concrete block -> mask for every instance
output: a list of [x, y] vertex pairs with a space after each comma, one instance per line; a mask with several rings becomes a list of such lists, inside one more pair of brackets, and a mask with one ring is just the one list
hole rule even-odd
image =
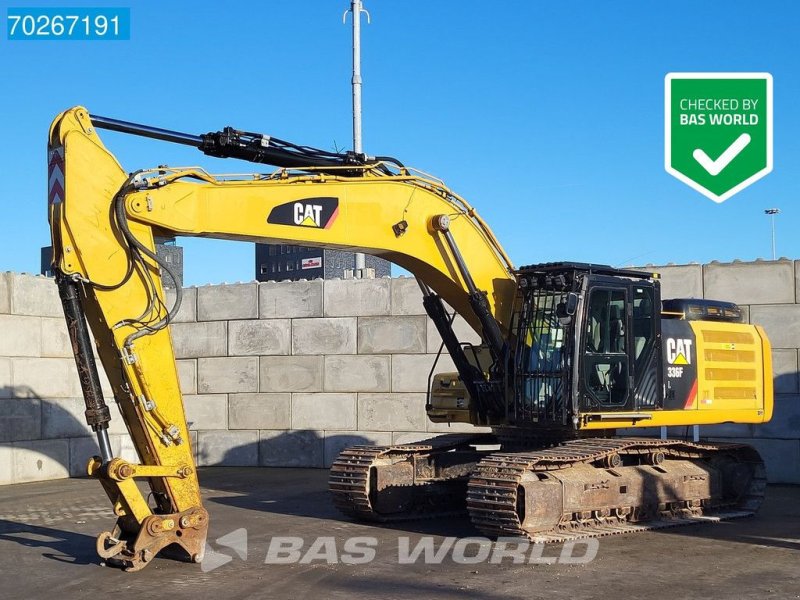
[[291, 425], [293, 429], [346, 430], [357, 429], [357, 396], [353, 393], [294, 393], [291, 400]]
[[445, 433], [486, 433], [491, 432], [491, 428], [487, 427], [477, 427], [467, 423], [434, 423], [427, 419], [426, 420], [426, 428], [428, 432]]
[[[106, 400], [114, 397], [113, 389], [104, 367], [99, 359], [97, 361], [98, 374], [102, 391]], [[112, 368], [117, 372], [119, 377], [122, 377], [121, 373], [122, 369], [121, 363], [115, 359]]]
[[[178, 323], [193, 322], [197, 320], [197, 288], [183, 288], [181, 305], [173, 323]], [[166, 306], [171, 309], [174, 305], [176, 292], [173, 288], [164, 288]]]
[[13, 478], [15, 483], [35, 481], [42, 481], [69, 477], [69, 441], [64, 439], [46, 440], [19, 442], [14, 444], [12, 456], [13, 464]]
[[0, 315], [0, 355], [10, 357], [32, 357], [41, 355], [41, 320], [37, 317], [10, 315]]
[[307, 392], [322, 391], [323, 385], [323, 356], [269, 356], [260, 358], [260, 392]]
[[85, 477], [88, 475], [87, 468], [89, 461], [92, 457], [100, 455], [99, 446], [95, 437], [88, 437], [69, 438], [69, 464], [68, 468], [70, 477]]
[[379, 394], [361, 393], [358, 397], [358, 429], [378, 431], [424, 431], [427, 419], [425, 411], [426, 394], [422, 393], [383, 393]]
[[249, 394], [230, 394], [229, 399], [229, 429], [250, 429], [254, 428], [275, 430], [280, 429], [289, 429], [291, 425], [291, 393], [251, 393]]
[[750, 316], [750, 307], [746, 305], [739, 305], [740, 310], [741, 308], [743, 320], [742, 322], [747, 323], [751, 323]]
[[35, 440], [42, 438], [41, 415], [41, 400], [37, 398], [6, 398], [0, 400], [0, 442], [8, 442], [26, 440]]
[[391, 297], [391, 315], [426, 315], [423, 303], [423, 296], [417, 280], [413, 278], [395, 278], [391, 279], [390, 287]]
[[[796, 287], [795, 292], [795, 301], [800, 303], [800, 261], [794, 261], [795, 275], [795, 283]], [[2, 300], [0, 298], [0, 305], [2, 304]]]
[[198, 466], [258, 466], [258, 431], [198, 431]]
[[189, 437], [190, 449], [193, 461], [197, 466], [198, 456], [198, 431], [189, 431]]
[[327, 469], [334, 462], [341, 451], [348, 447], [356, 445], [388, 445], [392, 443], [392, 434], [388, 432], [360, 431], [352, 431], [348, 432], [325, 432], [324, 447], [324, 465]]
[[40, 318], [41, 332], [41, 356], [46, 357], [64, 357], [71, 358], [74, 356], [71, 342], [67, 329], [65, 320], [62, 318]]
[[800, 441], [794, 440], [753, 439], [739, 441], [754, 446], [760, 454], [766, 465], [767, 478], [770, 483], [781, 483], [796, 484], [800, 483]]
[[204, 321], [246, 319], [258, 319], [258, 285], [254, 283], [208, 286], [197, 288], [197, 320]]
[[[700, 434], [701, 438], [751, 438], [755, 436], [754, 428], [758, 429], [759, 425], [730, 423], [723, 423], [716, 425], [702, 425], [700, 428]], [[686, 434], [686, 427], [678, 427], [676, 428], [668, 428], [668, 436], [683, 439]], [[691, 437], [691, 426], [689, 429]]]
[[259, 284], [258, 288], [259, 302], [259, 319], [286, 318], [323, 317], [323, 280], [317, 280], [313, 281], [283, 282], [267, 282]]
[[17, 394], [30, 395], [24, 393], [25, 391], [42, 398], [74, 398], [82, 395], [74, 359], [62, 358], [15, 358], [13, 362], [14, 386]]
[[376, 279], [326, 280], [324, 286], [324, 316], [359, 316], [386, 315], [390, 314], [391, 304], [390, 288], [391, 280], [387, 279]]
[[800, 347], [800, 305], [790, 304], [778, 304], [776, 305], [754, 305], [750, 307], [750, 319], [752, 323], [763, 326], [769, 338], [773, 348], [782, 349], [795, 349]]
[[422, 431], [417, 431], [413, 432], [392, 432], [392, 443], [398, 445], [413, 444], [438, 437], [440, 434], [435, 434]]
[[755, 433], [753, 437], [760, 438], [783, 439], [800, 439], [800, 396], [796, 395], [777, 394], [774, 399], [773, 415], [770, 421], [766, 423], [753, 426]]
[[[660, 437], [661, 432], [659, 427], [632, 427], [630, 428], [621, 428], [616, 430], [616, 434], [620, 436], [649, 437]], [[681, 433], [681, 437], [683, 437], [683, 433]], [[701, 436], [702, 434], [702, 428], [701, 430]]]
[[[394, 354], [391, 358], [391, 392], [427, 392], [429, 375], [436, 358], [435, 354]], [[455, 372], [455, 367], [449, 355], [444, 352], [436, 363], [435, 372]]]
[[292, 320], [292, 353], [296, 355], [341, 354], [355, 354], [357, 350], [357, 318], [330, 318], [296, 319]]
[[[128, 431], [121, 413], [118, 402], [116, 402], [112, 396], [107, 396], [106, 400], [110, 410], [111, 418], [108, 430], [111, 435], [117, 434], [128, 436]], [[83, 398], [78, 399], [80, 406], [85, 407]], [[79, 420], [85, 422], [85, 419], [82, 411]]]
[[698, 264], [697, 265], [659, 266], [642, 268], [642, 270], [658, 272], [661, 277], [661, 294], [663, 299], [679, 298], [703, 298], [703, 267]]
[[392, 316], [388, 317], [362, 317], [358, 319], [358, 354], [403, 353], [407, 354], [422, 353], [426, 352], [426, 333], [427, 317], [421, 316]]
[[[96, 437], [89, 437], [69, 438], [69, 473], [70, 477], [87, 477], [87, 466], [90, 459], [94, 456], [99, 456], [100, 452]], [[121, 448], [121, 436], [110, 436], [111, 448], [114, 456], [119, 456]]]
[[206, 394], [204, 395], [184, 395], [183, 400], [187, 423], [191, 430], [228, 430], [228, 394]]
[[[9, 443], [0, 443], [0, 485], [6, 485], [14, 483], [13, 445]], [[0, 280], [0, 285], [3, 283]]]
[[778, 394], [793, 394], [799, 392], [798, 383], [798, 369], [797, 350], [787, 350], [773, 350], [772, 354], [773, 362], [774, 392]]
[[174, 346], [176, 358], [218, 357], [227, 355], [227, 322], [218, 322], [176, 323], [170, 326], [170, 330]]
[[[477, 344], [481, 344], [481, 338], [479, 334], [473, 330], [471, 326], [460, 316], [456, 316], [453, 325], [453, 329], [459, 341]], [[437, 353], [442, 343], [441, 337], [433, 322], [429, 320], [427, 324], [427, 353]], [[443, 353], [448, 352], [444, 348]]]
[[795, 271], [793, 262], [788, 260], [777, 260], [721, 264], [713, 263], [703, 266], [705, 298], [730, 301], [740, 304], [780, 304], [793, 303], [795, 299]]
[[232, 356], [249, 355], [288, 355], [291, 351], [291, 321], [287, 319], [271, 319], [269, 320], [253, 320], [231, 321], [229, 325], [228, 355]]
[[[119, 457], [129, 462], [136, 463], [140, 463], [141, 460], [137, 453], [136, 449], [130, 436], [128, 434], [119, 436]], [[190, 432], [190, 435], [197, 433], [195, 432]]]
[[54, 279], [46, 277], [11, 273], [9, 279], [11, 290], [11, 313], [19, 315], [45, 316], [52, 317], [63, 317], [63, 311], [56, 284]]
[[378, 355], [350, 356], [343, 355], [324, 356], [324, 390], [331, 392], [388, 392], [390, 387], [390, 357]]
[[213, 393], [257, 392], [259, 385], [259, 357], [222, 357], [218, 358], [198, 358], [198, 394]]
[[12, 360], [9, 358], [4, 358], [0, 357], [0, 398], [7, 398], [14, 397], [13, 379], [12, 370]]
[[[80, 437], [93, 435], [92, 431], [86, 423], [84, 414], [85, 410], [85, 404], [83, 398], [69, 398], [65, 399], [47, 399], [41, 401], [41, 426], [42, 438], [46, 439]], [[118, 420], [122, 420], [117, 414]]]
[[262, 430], [260, 434], [259, 449], [259, 465], [267, 467], [305, 467], [322, 468], [324, 464], [324, 439], [321, 433], [307, 430], [290, 430], [286, 431]]
[[11, 310], [11, 278], [13, 274], [9, 272], [0, 272], [0, 314], [10, 314]]
[[178, 360], [176, 361], [181, 393], [186, 394], [195, 394], [197, 391], [197, 361], [193, 359], [187, 359], [185, 360]]

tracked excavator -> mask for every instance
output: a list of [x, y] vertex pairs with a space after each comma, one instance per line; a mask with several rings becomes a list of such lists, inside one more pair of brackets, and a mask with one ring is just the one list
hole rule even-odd
[[[436, 179], [413, 170], [393, 158], [329, 152], [231, 128], [196, 136], [91, 114], [78, 106], [57, 116], [49, 132], [49, 211], [55, 272], [86, 405], [86, 421], [96, 433], [101, 455], [89, 460], [88, 472], [102, 484], [117, 517], [115, 528], [98, 535], [97, 551], [106, 562], [133, 571], [143, 568], [163, 549], [179, 550], [195, 563], [202, 560], [209, 516], [202, 504], [169, 329], [182, 301], [180, 289], [169, 307], [160, 282], [172, 269], [155, 251], [155, 236], [195, 236], [345, 249], [382, 256], [416, 275], [425, 309], [457, 371], [432, 374], [426, 409], [430, 420], [440, 423], [470, 423], [490, 432], [446, 434], [413, 444], [347, 447], [329, 471], [334, 505], [355, 518], [384, 522], [467, 511], [476, 528], [488, 536], [520, 536], [547, 542], [753, 514], [761, 503], [765, 487], [764, 464], [750, 446], [641, 436], [640, 429], [726, 423], [764, 423], [772, 417], [771, 347], [762, 327], [744, 323], [740, 307], [728, 302], [691, 299], [662, 300], [658, 273], [581, 263], [548, 263], [515, 268], [485, 222], [469, 204]], [[195, 147], [207, 155], [272, 165], [277, 170], [244, 176], [215, 176], [198, 167], [161, 167], [127, 172], [106, 148], [97, 133], [100, 128]], [[96, 363], [95, 349], [139, 457], [135, 464], [114, 456], [107, 431], [110, 417]], [[461, 342], [453, 329], [458, 314], [482, 337], [479, 345]], [[145, 496], [136, 481], [145, 479], [150, 492]]]

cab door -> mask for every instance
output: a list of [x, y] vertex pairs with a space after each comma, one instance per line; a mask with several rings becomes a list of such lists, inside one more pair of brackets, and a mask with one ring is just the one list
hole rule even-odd
[[629, 333], [630, 314], [629, 301], [632, 290], [624, 283], [598, 283], [589, 287], [582, 339], [581, 374], [580, 388], [582, 392], [581, 410], [591, 412], [625, 411], [634, 409], [634, 399], [632, 377], [633, 366], [630, 360], [632, 346]]

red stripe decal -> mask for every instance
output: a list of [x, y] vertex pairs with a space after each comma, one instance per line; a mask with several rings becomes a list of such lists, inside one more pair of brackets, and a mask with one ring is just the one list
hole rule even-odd
[[329, 229], [337, 218], [339, 210], [338, 206], [337, 206], [334, 211], [330, 218], [328, 220], [324, 227], [325, 229]]
[[690, 409], [694, 404], [697, 394], [698, 382], [696, 378], [688, 395], [686, 403], [683, 409]]
[[60, 202], [64, 195], [62, 186], [59, 181], [55, 181], [49, 191], [48, 199], [51, 204]]

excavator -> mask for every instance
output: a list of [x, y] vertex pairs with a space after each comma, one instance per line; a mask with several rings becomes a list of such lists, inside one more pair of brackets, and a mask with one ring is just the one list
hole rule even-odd
[[[86, 406], [85, 418], [97, 437], [100, 455], [89, 459], [88, 473], [99, 481], [113, 506], [117, 524], [97, 537], [97, 552], [109, 564], [136, 572], [164, 549], [201, 562], [210, 518], [201, 498], [169, 329], [182, 301], [180, 287], [168, 307], [161, 277], [175, 274], [155, 250], [155, 237], [194, 236], [344, 249], [381, 256], [413, 273], [420, 285], [423, 305], [457, 371], [431, 374], [426, 410], [434, 423], [472, 423], [491, 433], [453, 433], [405, 445], [351, 447], [343, 450], [331, 467], [329, 483], [334, 505], [354, 518], [383, 522], [467, 512], [479, 531], [490, 537], [515, 536], [547, 542], [752, 515], [762, 503], [766, 484], [764, 463], [754, 448], [742, 444], [647, 436], [641, 429], [728, 423], [764, 423], [772, 417], [773, 398], [770, 344], [761, 326], [744, 323], [741, 308], [723, 300], [663, 299], [657, 272], [562, 261], [516, 268], [474, 208], [438, 180], [389, 157], [326, 151], [228, 127], [216, 132], [193, 135], [96, 115], [76, 106], [55, 117], [48, 139], [48, 200], [54, 269]], [[101, 129], [195, 147], [206, 155], [271, 165], [275, 171], [241, 176], [212, 175], [202, 168], [160, 166], [127, 172], [97, 135]], [[100, 360], [138, 455], [136, 464], [114, 456], [107, 432], [111, 414], [103, 396], [96, 357]], [[481, 343], [467, 344], [457, 337], [453, 321], [458, 314], [480, 335]], [[144, 480], [150, 491], [145, 495], [136, 480]]]

